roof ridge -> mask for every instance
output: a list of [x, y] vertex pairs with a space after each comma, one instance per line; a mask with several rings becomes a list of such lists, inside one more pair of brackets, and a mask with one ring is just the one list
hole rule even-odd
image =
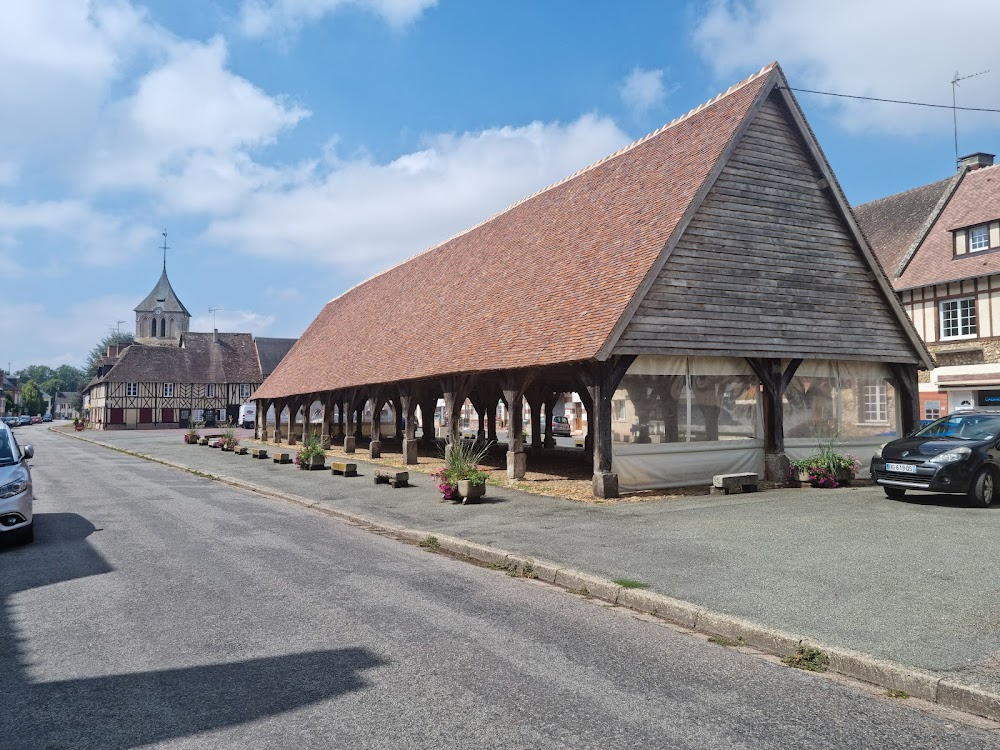
[[725, 91], [672, 120], [655, 130], [610, 154], [553, 183], [548, 185], [521, 199], [475, 224], [407, 258], [400, 261], [352, 286], [328, 301], [327, 305], [370, 282], [419, 257], [429, 253], [479, 228], [525, 203], [591, 171], [613, 159], [617, 158], [685, 121], [772, 71], [778, 67], [777, 62], [772, 62], [750, 76], [732, 85]]

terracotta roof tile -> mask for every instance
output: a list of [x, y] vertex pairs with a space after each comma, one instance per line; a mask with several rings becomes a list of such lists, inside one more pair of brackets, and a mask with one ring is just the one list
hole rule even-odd
[[772, 65], [713, 100], [625, 149], [526, 199], [477, 226], [366, 281], [329, 302], [254, 397], [268, 398], [464, 372], [501, 370], [589, 360], [601, 349], [636, 291], [777, 65]]

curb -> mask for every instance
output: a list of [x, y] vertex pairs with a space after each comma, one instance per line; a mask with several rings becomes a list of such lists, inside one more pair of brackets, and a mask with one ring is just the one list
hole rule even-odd
[[319, 501], [291, 493], [265, 488], [234, 477], [210, 475], [182, 464], [105, 444], [101, 442], [50, 428], [54, 433], [214, 480], [241, 489], [304, 506], [357, 527], [414, 544], [433, 536], [437, 541], [434, 550], [538, 580], [615, 605], [653, 616], [693, 632], [740, 641], [763, 653], [784, 658], [803, 648], [819, 649], [830, 658], [827, 671], [890, 690], [903, 691], [917, 699], [1000, 722], [1000, 695], [975, 685], [967, 685], [901, 664], [768, 627], [644, 589], [628, 589], [608, 580], [550, 562], [522, 556], [508, 551], [447, 535], [395, 525], [331, 507]]

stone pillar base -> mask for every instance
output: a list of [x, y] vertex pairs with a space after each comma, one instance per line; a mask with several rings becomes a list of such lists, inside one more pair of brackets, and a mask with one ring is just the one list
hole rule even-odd
[[619, 498], [618, 479], [617, 473], [607, 472], [594, 473], [592, 483], [593, 493], [595, 497], [606, 498]]
[[281, 441], [281, 434], [279, 429], [275, 428], [273, 432], [273, 442], [278, 443], [282, 442]]
[[356, 441], [355, 437], [351, 436], [344, 437], [344, 453], [354, 453], [356, 450]]
[[404, 438], [402, 444], [402, 448], [404, 463], [405, 464], [409, 465], [418, 463], [418, 441], [415, 439]]
[[378, 440], [371, 440], [369, 448], [369, 456], [374, 459], [380, 457], [381, 442]]
[[296, 445], [297, 441], [296, 433], [290, 430], [288, 436], [287, 444], [290, 446]]
[[527, 454], [523, 451], [519, 451], [515, 452], [507, 451], [507, 475], [509, 479], [522, 479], [526, 474]]
[[765, 477], [767, 481], [774, 482], [783, 483], [788, 480], [790, 468], [790, 461], [784, 453], [765, 453]]

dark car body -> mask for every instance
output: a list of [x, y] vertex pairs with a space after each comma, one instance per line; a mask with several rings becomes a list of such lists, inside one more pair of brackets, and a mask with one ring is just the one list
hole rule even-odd
[[984, 507], [992, 504], [1000, 487], [1000, 413], [971, 411], [949, 415], [935, 421], [910, 436], [892, 441], [883, 446], [871, 461], [871, 474], [875, 482], [883, 487], [890, 498], [900, 498], [909, 490], [962, 494], [967, 495], [973, 504]]

